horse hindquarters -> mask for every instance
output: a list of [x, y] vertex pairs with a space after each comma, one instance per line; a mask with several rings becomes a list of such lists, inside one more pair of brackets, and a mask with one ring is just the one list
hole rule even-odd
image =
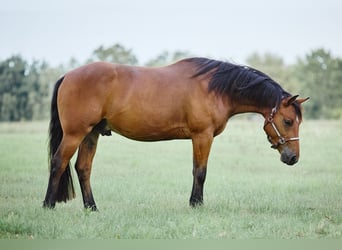
[[49, 208], [53, 208], [56, 202], [65, 202], [75, 197], [74, 187], [73, 186], [70, 168], [70, 159], [76, 151], [81, 142], [83, 137], [84, 137], [82, 133], [74, 134], [63, 131], [60, 119], [57, 101], [58, 91], [64, 79], [64, 77], [57, 81], [54, 88], [51, 104], [51, 116], [49, 130], [49, 148], [50, 170], [50, 175], [46, 194], [43, 206]]
[[63, 137], [63, 132], [60, 121], [59, 116], [57, 104], [57, 99], [58, 91], [64, 79], [64, 76], [56, 82], [53, 93], [52, 97], [51, 106], [51, 115], [49, 129], [49, 160], [50, 174], [48, 186], [44, 202], [44, 207], [53, 208], [55, 205], [56, 200], [65, 202], [75, 196], [70, 169], [69, 161], [66, 162], [62, 160], [59, 152], [61, 144]]

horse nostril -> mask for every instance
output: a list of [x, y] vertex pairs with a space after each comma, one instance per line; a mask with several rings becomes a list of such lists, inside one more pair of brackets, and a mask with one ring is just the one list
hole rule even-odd
[[288, 165], [293, 165], [298, 162], [298, 158], [296, 153], [295, 153], [287, 147], [286, 147], [282, 150], [281, 155], [281, 160], [282, 162], [287, 164]]
[[292, 156], [289, 162], [290, 165], [292, 165], [296, 163], [297, 162], [297, 158], [295, 154], [294, 156]]

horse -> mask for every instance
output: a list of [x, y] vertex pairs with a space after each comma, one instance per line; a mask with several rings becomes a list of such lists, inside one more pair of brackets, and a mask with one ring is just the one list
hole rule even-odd
[[93, 197], [90, 180], [93, 159], [96, 151], [99, 135], [110, 136], [112, 131], [134, 140], [147, 142], [178, 139], [192, 139], [193, 157], [193, 183], [189, 204], [193, 207], [203, 204], [203, 190], [207, 169], [207, 163], [213, 139], [224, 130], [229, 119], [238, 113], [252, 112], [261, 114], [265, 119], [263, 128], [272, 147], [279, 151], [281, 161], [289, 165], [295, 164], [299, 158], [299, 126], [302, 120], [302, 109], [301, 104], [310, 98], [300, 98], [287, 92], [269, 76], [254, 68], [206, 58], [196, 57], [181, 60], [168, 66], [152, 68], [97, 62], [82, 66], [67, 73], [57, 81], [54, 87], [51, 103], [51, 117], [49, 127], [49, 159], [50, 173], [47, 190], [43, 205], [46, 208], [54, 208], [56, 202], [65, 202], [75, 197], [70, 168], [70, 158], [78, 151], [75, 167], [78, 176], [85, 208], [96, 212], [97, 207]]

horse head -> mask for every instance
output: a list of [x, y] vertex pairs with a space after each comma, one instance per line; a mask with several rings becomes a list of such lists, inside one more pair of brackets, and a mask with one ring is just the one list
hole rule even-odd
[[272, 145], [271, 147], [278, 150], [281, 155], [281, 161], [289, 165], [293, 165], [298, 162], [299, 156], [299, 126], [302, 120], [301, 108], [301, 104], [310, 98], [303, 98], [297, 99], [299, 95], [283, 98], [279, 106], [272, 109], [271, 114], [265, 119], [264, 130], [266, 132], [268, 140]]

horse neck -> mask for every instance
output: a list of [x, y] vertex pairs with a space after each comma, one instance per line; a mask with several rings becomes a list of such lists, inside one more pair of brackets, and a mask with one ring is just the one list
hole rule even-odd
[[235, 103], [231, 106], [233, 107], [232, 109], [231, 116], [238, 114], [245, 113], [256, 113], [261, 114], [266, 120], [266, 117], [268, 117], [272, 109], [273, 108], [270, 108], [260, 107], [256, 105], [248, 104]]

